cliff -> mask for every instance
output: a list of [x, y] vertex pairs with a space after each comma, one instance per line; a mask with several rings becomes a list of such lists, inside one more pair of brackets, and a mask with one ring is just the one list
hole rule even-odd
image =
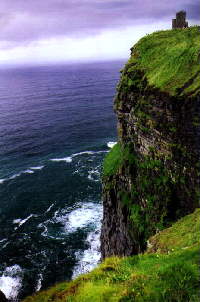
[[147, 36], [140, 40], [131, 50], [131, 57], [122, 72], [114, 105], [118, 120], [118, 143], [112, 150], [105, 159], [103, 171], [103, 199], [104, 213], [101, 238], [101, 246], [102, 258], [114, 255], [122, 256], [136, 254], [145, 250], [147, 240], [150, 236], [168, 226], [179, 218], [193, 211], [199, 203], [200, 128], [200, 85], [199, 81], [200, 71], [200, 32], [198, 27], [181, 30], [160, 31]]

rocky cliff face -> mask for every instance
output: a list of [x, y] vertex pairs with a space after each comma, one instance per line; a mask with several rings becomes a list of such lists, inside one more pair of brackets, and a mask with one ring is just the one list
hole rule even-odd
[[[101, 246], [102, 258], [113, 255], [126, 255], [137, 254], [145, 249], [147, 238], [158, 231], [169, 225], [180, 217], [191, 212], [198, 206], [200, 182], [199, 173], [200, 169], [200, 89], [197, 79], [200, 73], [198, 63], [200, 50], [198, 45], [189, 60], [184, 59], [191, 41], [199, 40], [198, 28], [184, 30], [160, 32], [144, 38], [132, 49], [131, 58], [122, 72], [114, 107], [118, 120], [118, 143], [107, 156], [104, 163], [103, 180], [103, 199], [104, 213], [101, 237]], [[181, 52], [180, 43], [180, 34], [187, 43], [185, 53]], [[164, 57], [167, 62], [164, 67], [156, 56]], [[171, 71], [171, 64], [174, 64], [175, 71]], [[171, 40], [171, 44], [166, 47], [167, 40]], [[160, 66], [152, 65], [155, 60]], [[180, 58], [182, 53], [183, 58], [181, 63]]]

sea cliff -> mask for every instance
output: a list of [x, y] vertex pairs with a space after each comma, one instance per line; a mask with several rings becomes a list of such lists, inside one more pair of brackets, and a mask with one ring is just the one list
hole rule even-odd
[[136, 254], [145, 250], [147, 240], [150, 236], [168, 226], [179, 218], [193, 211], [199, 204], [200, 124], [200, 89], [199, 78], [200, 74], [199, 57], [200, 34], [199, 27], [183, 30], [161, 31], [145, 37], [138, 42], [131, 50], [131, 56], [122, 73], [114, 105], [115, 110], [118, 120], [118, 143], [107, 156], [104, 162], [103, 177], [103, 197], [104, 213], [101, 240], [101, 250], [103, 258], [114, 255], [122, 256]]
[[200, 68], [200, 32], [198, 26], [193, 28], [156, 32], [141, 39], [131, 50], [131, 57], [122, 71], [120, 82], [118, 86], [114, 106], [118, 121], [118, 142], [106, 157], [103, 166], [103, 197], [104, 215], [102, 225], [101, 241], [102, 263], [90, 273], [80, 276], [75, 280], [69, 283], [65, 282], [26, 298], [24, 302], [72, 301], [81, 302], [123, 301], [194, 302], [199, 301], [199, 232], [200, 228], [199, 209], [194, 210], [199, 206], [200, 120], [200, 86], [199, 82]]

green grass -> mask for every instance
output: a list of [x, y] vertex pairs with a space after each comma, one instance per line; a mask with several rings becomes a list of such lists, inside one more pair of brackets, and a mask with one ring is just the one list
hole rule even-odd
[[135, 163], [136, 159], [135, 153], [133, 147], [131, 143], [125, 145], [127, 146], [123, 147], [121, 143], [117, 143], [110, 151], [106, 156], [103, 163], [103, 176], [110, 176], [116, 174], [119, 168], [125, 165], [130, 166], [130, 165]]
[[200, 31], [198, 26], [185, 29], [181, 29], [161, 31], [148, 35], [143, 38], [134, 46], [132, 55], [128, 63], [128, 73], [131, 73], [128, 82], [130, 87], [131, 79], [135, 80], [134, 71], [139, 69], [144, 72], [149, 84], [172, 95], [182, 94], [194, 95], [200, 92], [200, 86], [199, 82], [200, 70], [199, 58], [200, 54]]
[[149, 247], [148, 252], [152, 252], [167, 253], [177, 250], [183, 249], [187, 249], [194, 246], [199, 244], [200, 238], [199, 234], [200, 232], [200, 210], [196, 210], [193, 214], [188, 215], [184, 217], [180, 220], [175, 223], [172, 227], [166, 229], [154, 236], [149, 239], [149, 242], [152, 247]]
[[129, 257], [122, 258], [116, 257], [108, 258], [90, 273], [81, 276], [75, 280], [69, 283], [63, 283], [25, 299], [24, 302], [62, 302], [66, 301], [73, 302], [97, 302], [116, 301], [155, 302], [195, 302], [199, 301], [199, 262], [200, 218], [200, 208], [193, 213], [181, 219], [171, 227], [150, 238], [150, 246], [145, 254]]
[[119, 143], [117, 143], [110, 151], [106, 156], [104, 160], [103, 167], [103, 175], [105, 176], [109, 176], [115, 174], [118, 170], [122, 163], [122, 151], [121, 144]]

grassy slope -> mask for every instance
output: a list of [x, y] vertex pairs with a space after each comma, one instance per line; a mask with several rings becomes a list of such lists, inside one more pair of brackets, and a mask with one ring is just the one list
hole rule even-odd
[[90, 273], [81, 276], [72, 282], [59, 284], [46, 291], [41, 292], [31, 297], [26, 298], [23, 302], [40, 302], [55, 301], [62, 302], [66, 301], [77, 302], [123, 301], [174, 302], [195, 302], [199, 301], [199, 268], [198, 270], [199, 262], [200, 218], [200, 208], [193, 213], [181, 219], [171, 227], [150, 238], [149, 248], [145, 254], [136, 256], [122, 258], [114, 257], [107, 259], [94, 270]]
[[[128, 63], [135, 63], [140, 70], [143, 70], [148, 80], [148, 83], [158, 88], [163, 91], [166, 91], [172, 95], [176, 95], [177, 93], [184, 94], [195, 95], [200, 89], [199, 76], [200, 78], [200, 66], [199, 62], [200, 54], [200, 27], [192, 27], [183, 30], [181, 29], [162, 31], [156, 32], [146, 36], [139, 41], [133, 48], [133, 54]], [[184, 90], [181, 93], [178, 89]], [[135, 64], [132, 69], [135, 70]]]

